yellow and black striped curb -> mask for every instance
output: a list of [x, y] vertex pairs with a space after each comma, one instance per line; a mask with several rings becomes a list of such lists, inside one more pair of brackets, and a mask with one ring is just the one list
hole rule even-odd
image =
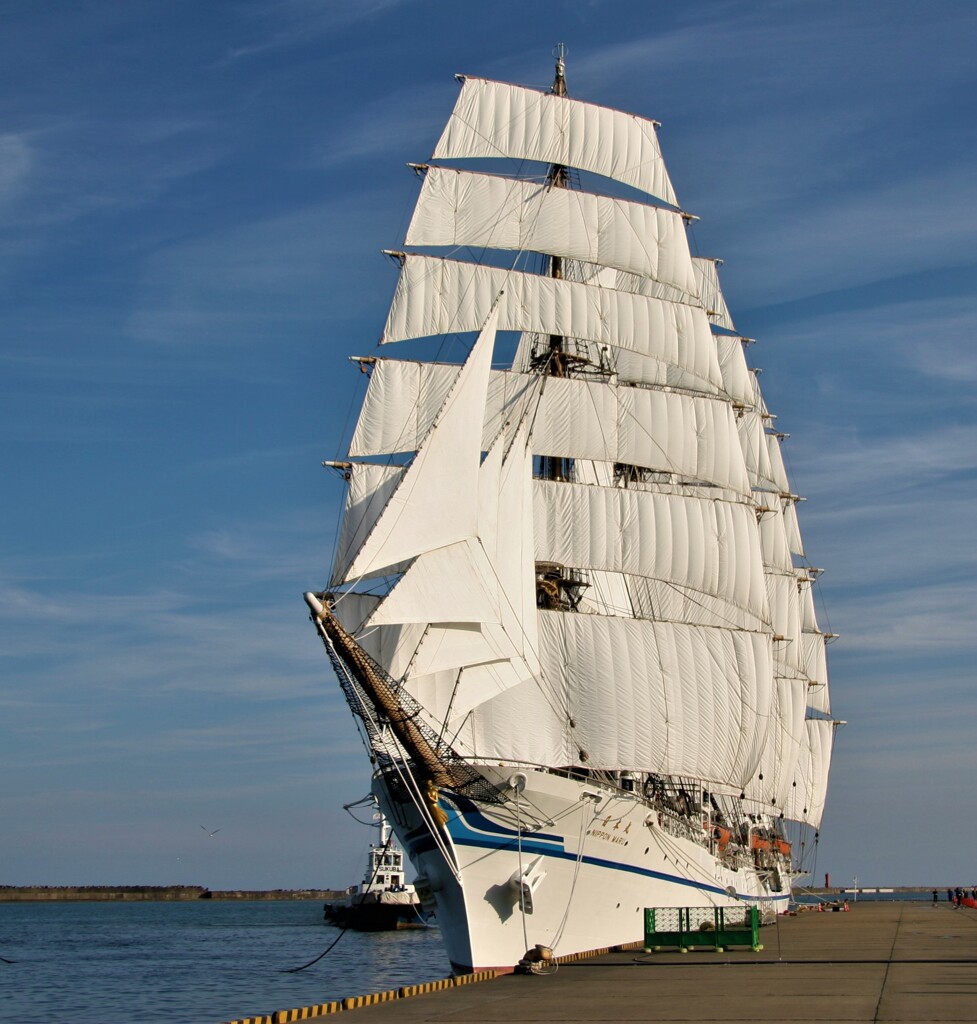
[[399, 994], [395, 989], [381, 992], [358, 996], [348, 997], [342, 1001], [342, 1006], [344, 1010], [349, 1010], [394, 1000], [399, 998]]
[[559, 964], [566, 964], [582, 960], [615, 952], [621, 952], [643, 948], [643, 941], [636, 941], [634, 942], [621, 944], [609, 947], [605, 947], [554, 957], [554, 961]]
[[[348, 997], [340, 1000], [261, 1015], [237, 1019], [227, 1024], [290, 1024], [295, 1021], [301, 1021], [386, 1002], [423, 995], [459, 986], [490, 980], [511, 972], [492, 970], [486, 970], [403, 987], [398, 989], [364, 995]], [[642, 948], [642, 941], [611, 946], [555, 957], [553, 961], [561, 965], [611, 953]]]
[[270, 1016], [271, 1024], [289, 1024], [289, 1022], [311, 1019], [316, 1017], [339, 1012], [343, 1008], [339, 1001], [331, 1001], [331, 1002], [304, 1007], [278, 1011]]
[[331, 1002], [286, 1010], [280, 1010], [273, 1013], [237, 1019], [227, 1024], [290, 1024], [295, 1021], [308, 1020], [327, 1015], [429, 993], [467, 984], [495, 979], [501, 972], [487, 970], [404, 987], [400, 989], [349, 997]]
[[489, 980], [494, 980], [501, 972], [493, 970], [486, 970], [463, 975], [454, 976], [450, 981], [456, 986]]

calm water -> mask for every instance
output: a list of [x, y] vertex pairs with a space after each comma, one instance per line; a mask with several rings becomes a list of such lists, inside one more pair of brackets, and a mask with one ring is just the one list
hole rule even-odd
[[69, 1020], [75, 1024], [127, 1024], [133, 1022], [208, 1024], [446, 977], [451, 971], [437, 929], [369, 934], [347, 931], [326, 958], [298, 974], [283, 973], [318, 956], [341, 932], [323, 924], [321, 902], [293, 901], [244, 902], [192, 901], [165, 903], [42, 903], [0, 904], [0, 956], [16, 963], [0, 963], [0, 1021], [21, 1024]]

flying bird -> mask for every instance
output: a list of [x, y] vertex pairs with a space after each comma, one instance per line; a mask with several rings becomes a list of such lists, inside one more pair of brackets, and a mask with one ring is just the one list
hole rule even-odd
[[216, 834], [222, 830], [222, 828], [218, 828], [212, 831], [208, 830], [206, 826], [202, 825], [200, 827], [207, 833], [209, 837], [213, 838]]

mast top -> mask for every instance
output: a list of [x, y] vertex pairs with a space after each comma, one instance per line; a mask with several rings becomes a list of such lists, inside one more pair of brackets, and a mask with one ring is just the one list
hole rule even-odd
[[566, 97], [567, 93], [565, 78], [565, 60], [568, 50], [564, 43], [560, 42], [553, 48], [552, 53], [556, 59], [554, 83], [551, 90], [554, 95]]

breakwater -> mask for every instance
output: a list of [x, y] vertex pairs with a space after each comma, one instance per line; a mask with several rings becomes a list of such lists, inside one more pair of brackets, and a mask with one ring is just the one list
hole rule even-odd
[[164, 886], [0, 886], [0, 902], [95, 901], [176, 901], [205, 899], [224, 900], [324, 900], [338, 898], [344, 894], [342, 890], [318, 889], [284, 890], [211, 890], [202, 886], [168, 885]]

